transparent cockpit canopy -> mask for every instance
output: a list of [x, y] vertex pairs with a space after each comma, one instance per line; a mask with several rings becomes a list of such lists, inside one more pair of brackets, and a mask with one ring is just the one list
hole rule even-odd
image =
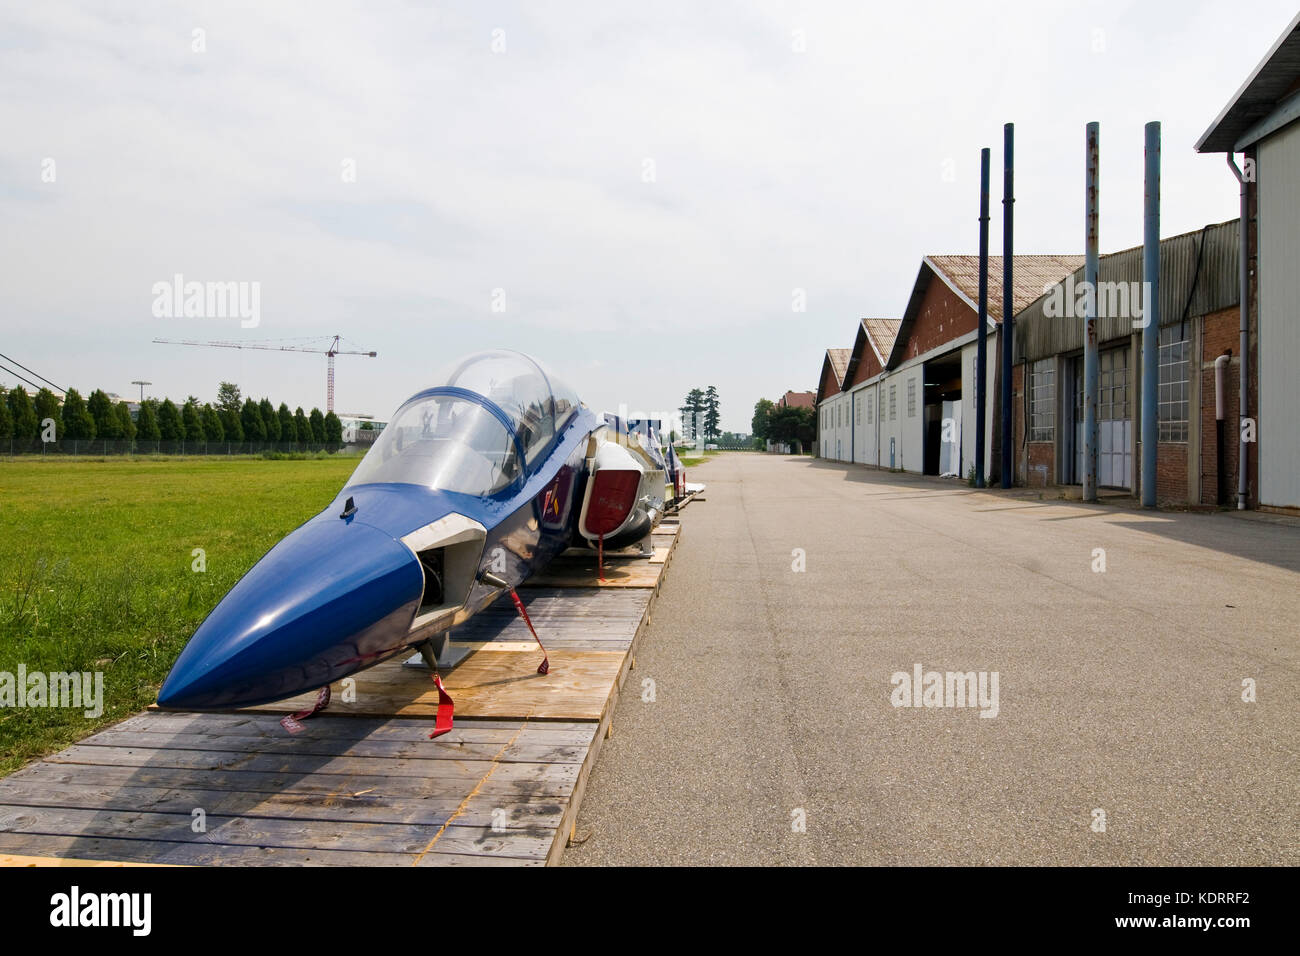
[[[478, 353], [453, 364], [434, 380], [433, 386], [465, 389], [491, 401], [512, 425], [509, 431], [496, 415], [468, 398], [445, 395], [417, 397], [402, 406], [353, 474], [348, 486], [381, 482], [406, 483], [476, 495], [493, 494], [507, 487], [526, 468], [531, 466], [581, 405], [575, 393], [531, 357], [515, 351], [499, 350]], [[515, 437], [524, 454], [523, 464], [519, 460]]]
[[480, 496], [502, 491], [519, 475], [520, 464], [512, 437], [496, 416], [475, 402], [446, 396], [426, 396], [403, 405], [355, 470], [347, 486], [388, 482], [403, 483]]
[[548, 447], [553, 436], [562, 428], [579, 404], [576, 394], [534, 359], [522, 353], [506, 350], [494, 350], [471, 355], [451, 368], [441, 384], [470, 390], [488, 399], [498, 406], [512, 422], [525, 452], [526, 462], [531, 465], [541, 451]]

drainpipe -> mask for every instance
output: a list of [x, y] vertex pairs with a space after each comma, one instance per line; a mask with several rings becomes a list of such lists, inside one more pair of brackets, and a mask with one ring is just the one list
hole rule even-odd
[[1225, 430], [1226, 408], [1226, 370], [1231, 358], [1231, 349], [1228, 352], [1217, 357], [1214, 364], [1215, 374], [1216, 454], [1216, 473], [1217, 477], [1216, 494], [1216, 504], [1223, 505], [1225, 496], [1224, 492], [1227, 486], [1225, 479]]
[[1098, 423], [1099, 364], [1097, 322], [1097, 286], [1099, 261], [1099, 123], [1091, 122], [1086, 125], [1086, 168], [1085, 183], [1086, 205], [1085, 228], [1085, 283], [1092, 293], [1085, 296], [1084, 379], [1084, 471], [1081, 499], [1085, 502], [1097, 502], [1099, 428]]
[[1012, 487], [1012, 455], [1013, 437], [1012, 414], [1012, 375], [1014, 323], [1013, 270], [1014, 139], [1014, 124], [1007, 122], [1004, 126], [1004, 175], [1003, 280], [1002, 326], [1000, 335], [1001, 355], [1001, 448], [1000, 484], [1003, 489]]
[[1247, 449], [1242, 422], [1247, 416], [1248, 400], [1248, 356], [1249, 276], [1248, 253], [1248, 193], [1247, 181], [1235, 162], [1232, 153], [1228, 152], [1226, 156], [1227, 162], [1240, 185], [1239, 288], [1240, 309], [1239, 328], [1239, 412], [1238, 433], [1239, 437], [1237, 499], [1237, 510], [1245, 510], [1247, 494]]
[[1142, 346], [1141, 415], [1141, 502], [1143, 507], [1155, 508], [1157, 495], [1159, 285], [1159, 248], [1161, 128], [1159, 122], [1148, 122], [1145, 127], [1145, 165]]
[[989, 190], [990, 160], [990, 150], [985, 148], [981, 150], [981, 179], [979, 245], [979, 277], [976, 379], [976, 437], [975, 448], [976, 488], [985, 488], [985, 423], [986, 397], [985, 393], [987, 340], [988, 256]]

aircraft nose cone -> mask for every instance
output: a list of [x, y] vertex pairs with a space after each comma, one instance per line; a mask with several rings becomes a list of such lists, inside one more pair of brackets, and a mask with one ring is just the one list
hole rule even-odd
[[198, 628], [172, 668], [157, 698], [161, 707], [194, 710], [226, 709], [271, 702], [325, 685], [401, 649], [422, 594], [425, 579], [416, 558], [403, 544], [376, 528], [329, 514], [313, 519], [282, 540], [236, 584]]

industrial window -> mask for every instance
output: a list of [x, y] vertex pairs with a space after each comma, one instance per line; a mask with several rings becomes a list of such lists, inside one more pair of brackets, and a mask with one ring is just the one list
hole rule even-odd
[[1100, 421], [1129, 419], [1129, 399], [1127, 362], [1129, 349], [1125, 348], [1116, 348], [1101, 352], [1099, 356], [1100, 380], [1097, 417]]
[[1184, 327], [1170, 326], [1160, 330], [1158, 354], [1159, 372], [1158, 399], [1159, 441], [1170, 442], [1188, 442], [1189, 385], [1188, 380], [1189, 356], [1189, 346]]
[[891, 384], [889, 388], [889, 421], [896, 421], [896, 385]]
[[1054, 437], [1055, 409], [1055, 359], [1048, 358], [1034, 362], [1030, 372], [1030, 441], [1039, 442], [1051, 442]]
[[854, 396], [855, 410], [855, 425], [862, 425], [862, 406], [863, 402], [862, 395], [860, 394]]
[[907, 412], [909, 418], [915, 417], [916, 411], [916, 379], [911, 377], [908, 381]]
[[867, 411], [867, 424], [870, 425], [874, 423], [873, 412], [875, 403], [873, 399], [867, 396], [864, 401]]

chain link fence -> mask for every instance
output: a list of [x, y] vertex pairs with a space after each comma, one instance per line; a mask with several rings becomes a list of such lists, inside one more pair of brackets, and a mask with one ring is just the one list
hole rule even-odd
[[255, 456], [337, 454], [345, 456], [360, 456], [369, 448], [369, 443], [346, 444], [324, 443], [251, 442], [201, 442], [181, 440], [148, 441], [117, 439], [97, 439], [89, 440], [63, 439], [53, 442], [44, 442], [39, 439], [0, 438], [0, 457], [107, 457], [130, 456]]

